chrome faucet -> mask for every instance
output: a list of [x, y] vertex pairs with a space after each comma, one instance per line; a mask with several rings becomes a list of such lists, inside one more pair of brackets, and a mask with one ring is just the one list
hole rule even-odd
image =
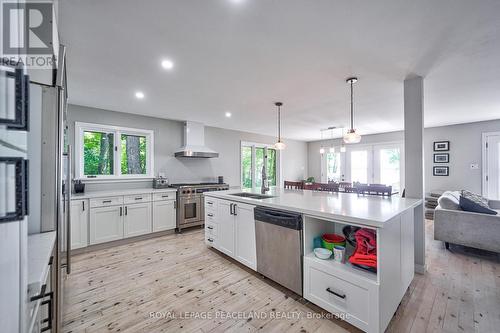
[[268, 181], [266, 167], [266, 159], [264, 159], [264, 164], [262, 168], [262, 172], [261, 189], [261, 194], [266, 194], [267, 191], [269, 191]]

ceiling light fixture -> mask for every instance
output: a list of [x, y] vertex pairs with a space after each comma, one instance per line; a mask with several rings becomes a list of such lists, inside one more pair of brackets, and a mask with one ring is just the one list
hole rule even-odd
[[278, 119], [278, 134], [277, 141], [274, 145], [277, 150], [282, 150], [286, 148], [286, 144], [281, 141], [281, 106], [284, 104], [281, 102], [276, 102], [275, 105], [277, 107]]
[[361, 141], [361, 137], [356, 131], [354, 128], [354, 123], [353, 118], [354, 120], [353, 99], [353, 84], [357, 82], [358, 79], [355, 77], [351, 77], [347, 79], [346, 78], [346, 82], [350, 84], [350, 95], [351, 93], [350, 108], [351, 124], [350, 128], [346, 134], [344, 135], [343, 140], [346, 144], [351, 144], [358, 143]]
[[138, 99], [144, 99], [145, 96], [143, 92], [139, 91], [138, 90], [135, 94], [135, 97]]
[[162, 59], [161, 65], [164, 69], [169, 70], [170, 70], [174, 67], [174, 63], [170, 60], [168, 59], [164, 59], [163, 61]]
[[225, 112], [225, 117], [230, 118], [232, 116], [231, 112]]

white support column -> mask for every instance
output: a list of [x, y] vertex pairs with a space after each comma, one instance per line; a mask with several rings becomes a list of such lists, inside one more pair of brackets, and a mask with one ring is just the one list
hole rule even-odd
[[[423, 144], [424, 122], [423, 97], [423, 78], [419, 76], [413, 76], [404, 80], [404, 101], [405, 157], [405, 193], [407, 198], [413, 198], [424, 199], [424, 175]], [[423, 203], [414, 209], [414, 228], [415, 250], [414, 254], [415, 262], [415, 272], [422, 274], [425, 272], [425, 225]]]

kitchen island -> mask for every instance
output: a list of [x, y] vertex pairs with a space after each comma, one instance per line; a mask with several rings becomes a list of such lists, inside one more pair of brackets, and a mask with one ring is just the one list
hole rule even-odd
[[[256, 240], [254, 212], [254, 207], [266, 207], [277, 210], [302, 214], [301, 242], [303, 247], [300, 252], [302, 263], [303, 297], [313, 303], [334, 314], [366, 332], [382, 332], [386, 329], [402, 298], [414, 276], [414, 210], [421, 204], [421, 200], [396, 197], [363, 196], [351, 193], [335, 193], [273, 188], [261, 197], [259, 189], [219, 191], [205, 194], [205, 240], [208, 245], [237, 260], [252, 269], [257, 270]], [[342, 234], [342, 229], [347, 226], [361, 227], [373, 231], [376, 236], [377, 267], [375, 272], [364, 270], [350, 264], [316, 258], [313, 252], [315, 239], [326, 233]]]

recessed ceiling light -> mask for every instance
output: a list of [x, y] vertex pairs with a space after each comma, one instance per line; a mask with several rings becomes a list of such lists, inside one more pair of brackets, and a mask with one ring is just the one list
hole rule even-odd
[[174, 63], [170, 60], [168, 59], [164, 59], [163, 61], [162, 59], [161, 65], [164, 69], [169, 70], [170, 70], [174, 67]]
[[145, 96], [143, 92], [139, 91], [138, 90], [135, 94], [135, 97], [138, 99], [143, 99]]
[[225, 112], [225, 116], [228, 118], [230, 118], [232, 116], [231, 112]]
[[246, 0], [230, 0], [230, 2], [237, 4], [242, 3]]

